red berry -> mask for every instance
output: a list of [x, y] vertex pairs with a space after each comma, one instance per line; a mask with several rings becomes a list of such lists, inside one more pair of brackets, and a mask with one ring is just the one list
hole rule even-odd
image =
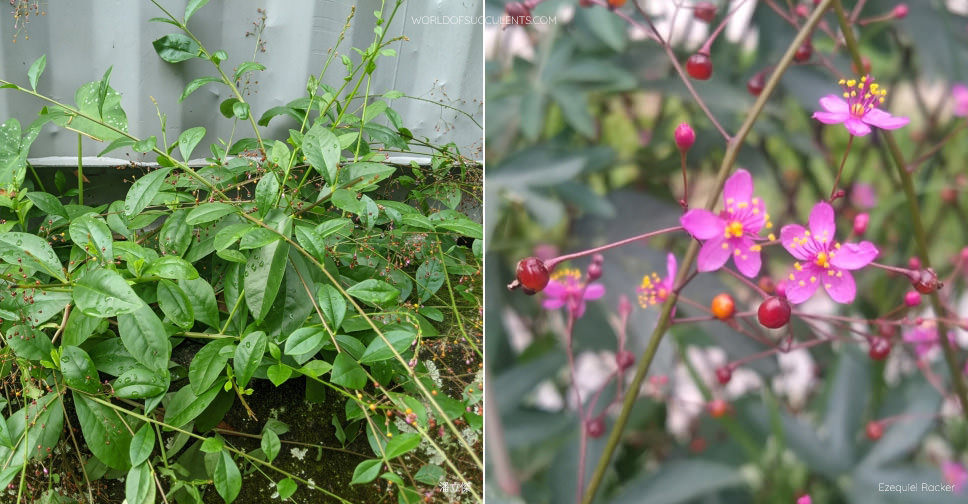
[[929, 268], [925, 269], [921, 269], [908, 276], [914, 288], [921, 294], [929, 294], [935, 292], [943, 287], [943, 282], [940, 281], [933, 269]]
[[626, 350], [622, 350], [616, 354], [616, 364], [619, 370], [622, 371], [629, 368], [634, 365], [635, 361], [635, 356], [630, 351]]
[[[541, 291], [548, 283], [550, 279], [550, 274], [543, 261], [536, 257], [529, 257], [519, 261], [516, 268], [516, 280], [518, 284], [524, 288], [526, 293], [532, 294]], [[513, 288], [517, 286], [513, 282], [508, 288]]]
[[794, 56], [794, 60], [798, 62], [806, 62], [811, 58], [812, 54], [812, 45], [810, 41], [805, 41], [797, 50]]
[[887, 358], [892, 348], [890, 341], [886, 338], [878, 337], [870, 338], [869, 345], [870, 345], [869, 352], [869, 357], [874, 360], [883, 360]]
[[716, 5], [708, 1], [703, 1], [696, 4], [693, 11], [695, 18], [708, 23], [713, 21], [717, 12]]
[[765, 72], [759, 72], [749, 79], [747, 83], [747, 88], [749, 93], [754, 96], [759, 96], [762, 92], [765, 85]]
[[608, 3], [609, 7], [613, 8], [617, 8], [625, 5], [626, 1], [627, 0], [608, 0], [607, 4]]
[[723, 367], [717, 368], [715, 372], [717, 380], [722, 386], [728, 384], [731, 379], [732, 375], [732, 369], [728, 365]]
[[711, 310], [715, 317], [721, 320], [727, 320], [731, 318], [735, 311], [735, 304], [733, 299], [728, 293], [720, 293], [712, 299]]
[[776, 329], [784, 326], [789, 322], [792, 311], [790, 304], [785, 297], [771, 296], [763, 301], [758, 309], [758, 320], [762, 326], [772, 329]]
[[707, 53], [699, 52], [689, 57], [686, 63], [686, 72], [693, 78], [699, 80], [706, 80], [711, 77], [713, 69], [711, 59]]
[[884, 433], [884, 429], [883, 425], [879, 422], [875, 421], [871, 421], [867, 423], [865, 430], [867, 437], [871, 440], [875, 441], [880, 439]]
[[694, 143], [696, 138], [695, 132], [689, 124], [685, 122], [678, 125], [674, 132], [674, 140], [677, 147], [680, 151], [685, 152], [689, 150]]
[[918, 306], [921, 302], [921, 296], [919, 292], [915, 291], [908, 291], [905, 295], [904, 302], [906, 306], [911, 307]]
[[604, 421], [601, 417], [597, 417], [588, 420], [585, 426], [587, 435], [593, 438], [599, 438], [604, 434], [605, 430], [605, 425]]
[[720, 418], [728, 412], [729, 408], [729, 404], [725, 400], [721, 399], [715, 399], [708, 404], [709, 414], [714, 418]]
[[510, 24], [530, 24], [531, 14], [530, 8], [521, 2], [510, 2], [505, 7], [505, 13], [510, 19]]

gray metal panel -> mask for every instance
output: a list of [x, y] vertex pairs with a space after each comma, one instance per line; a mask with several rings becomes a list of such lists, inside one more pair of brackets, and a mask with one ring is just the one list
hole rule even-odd
[[[86, 82], [99, 80], [108, 66], [114, 65], [110, 84], [122, 94], [122, 105], [128, 116], [129, 130], [139, 137], [162, 134], [152, 96], [167, 116], [170, 143], [182, 129], [202, 125], [209, 131], [202, 145], [232, 137], [232, 122], [218, 115], [218, 103], [232, 95], [225, 87], [210, 83], [179, 104], [182, 87], [194, 78], [214, 74], [211, 64], [196, 59], [175, 65], [163, 62], [155, 53], [150, 42], [175, 30], [175, 26], [147, 21], [163, 14], [148, 1], [102, 0], [42, 1], [47, 15], [33, 16], [14, 44], [13, 18], [8, 11], [0, 15], [0, 78], [26, 85], [26, 72], [33, 60], [46, 53], [47, 65], [37, 91], [73, 105], [73, 91]], [[456, 143], [466, 157], [482, 159], [482, 129], [465, 116], [434, 104], [439, 102], [468, 112], [480, 124], [483, 117], [482, 0], [404, 1], [388, 33], [410, 39], [393, 44], [399, 56], [379, 59], [370, 89], [373, 95], [394, 89], [432, 103], [402, 97], [390, 103], [417, 137], [427, 137], [435, 144]], [[268, 69], [256, 74], [247, 97], [257, 118], [266, 110], [304, 95], [309, 73], [319, 74], [329, 49], [333, 47], [355, 3], [357, 12], [338, 52], [360, 61], [351, 47], [366, 47], [372, 42], [378, 1], [318, 0], [213, 0], [190, 20], [189, 26], [210, 50], [224, 49], [230, 55], [224, 71], [229, 74], [235, 65], [253, 58], [254, 38], [245, 36], [259, 17], [257, 7], [266, 9], [266, 51], [254, 57]], [[76, 156], [76, 133], [48, 127], [32, 148], [30, 157]], [[24, 123], [32, 122], [42, 102], [9, 90], [0, 90], [0, 122], [14, 116]], [[294, 121], [279, 117], [272, 121], [264, 137], [285, 138]], [[323, 81], [338, 87], [345, 72], [337, 57]], [[180, 18], [184, 12], [185, 0], [160, 0], [164, 7]], [[84, 155], [96, 155], [105, 145], [85, 139]], [[251, 135], [249, 124], [239, 124], [234, 139]], [[132, 160], [144, 160], [138, 155], [116, 150], [111, 156], [127, 155]]]

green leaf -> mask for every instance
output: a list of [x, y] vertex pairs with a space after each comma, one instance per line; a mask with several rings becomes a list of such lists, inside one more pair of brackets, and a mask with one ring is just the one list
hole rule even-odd
[[445, 275], [441, 261], [435, 258], [430, 258], [418, 267], [415, 277], [416, 288], [420, 304], [424, 303], [436, 293], [444, 283]]
[[284, 353], [291, 356], [297, 356], [302, 355], [314, 349], [318, 350], [321, 346], [326, 334], [323, 328], [319, 327], [303, 327], [293, 332], [286, 340]]
[[421, 440], [420, 434], [416, 433], [402, 433], [390, 439], [385, 450], [387, 459], [393, 459], [410, 451], [418, 446]]
[[263, 331], [253, 331], [245, 336], [236, 348], [233, 361], [233, 367], [238, 385], [244, 388], [248, 383], [255, 371], [261, 363], [269, 340]]
[[63, 345], [80, 345], [90, 337], [94, 330], [100, 323], [101, 318], [90, 316], [77, 309], [70, 312], [64, 332]]
[[32, 90], [36, 91], [38, 79], [42, 74], [46, 66], [46, 55], [44, 54], [35, 60], [31, 65], [27, 73], [29, 82], [31, 86]]
[[155, 482], [152, 476], [151, 470], [147, 463], [142, 463], [134, 466], [128, 471], [125, 483], [125, 502], [129, 504], [153, 504], [155, 501]]
[[414, 476], [415, 480], [430, 486], [437, 486], [446, 473], [442, 467], [432, 464], [424, 464], [417, 472]]
[[[178, 101], [181, 102], [185, 100], [188, 96], [206, 84], [213, 82], [221, 82], [221, 78], [208, 76], [209, 77], [202, 77], [192, 80], [185, 88], [180, 96]], [[188, 160], [184, 156], [184, 150], [183, 153], [183, 159]]]
[[269, 210], [273, 208], [279, 191], [280, 185], [277, 176], [272, 172], [265, 172], [256, 185], [255, 192], [255, 202], [257, 210], [257, 214], [260, 218], [264, 217]]
[[[261, 248], [255, 250], [251, 253], [245, 266], [245, 273], [243, 282], [245, 287], [245, 300], [248, 307], [257, 322], [262, 322], [272, 305], [279, 290], [283, 279], [289, 248], [289, 243], [280, 239]], [[266, 221], [274, 221], [271, 226], [285, 236], [290, 236], [292, 227], [290, 219], [284, 215], [277, 215], [273, 220], [267, 217]]]
[[167, 369], [159, 371], [154, 369], [150, 369], [138, 364], [123, 372], [115, 381], [113, 386], [115, 394], [119, 397], [130, 399], [144, 399], [158, 396], [166, 392], [170, 384], [170, 375]]
[[129, 460], [132, 466], [136, 466], [147, 460], [154, 448], [155, 442], [155, 432], [150, 423], [145, 423], [135, 433], [131, 441], [129, 448]]
[[269, 160], [273, 163], [284, 168], [288, 166], [291, 155], [290, 151], [286, 144], [276, 139], [269, 153]]
[[189, 160], [192, 152], [205, 136], [206, 130], [204, 127], [198, 126], [183, 131], [178, 138], [178, 145], [183, 161], [187, 163]]
[[157, 286], [157, 292], [158, 305], [171, 322], [185, 330], [191, 329], [194, 324], [194, 311], [191, 301], [183, 290], [177, 284], [166, 279], [161, 279]]
[[247, 120], [249, 116], [250, 110], [250, 106], [247, 102], [237, 101], [232, 104], [232, 116], [233, 116], [241, 120]]
[[186, 223], [193, 225], [202, 224], [217, 220], [224, 216], [235, 212], [236, 208], [232, 205], [219, 202], [212, 202], [203, 204], [191, 210], [186, 218]]
[[126, 217], [130, 218], [138, 214], [150, 204], [160, 190], [171, 168], [162, 168], [148, 173], [134, 182], [130, 188], [125, 198], [124, 213]]
[[7, 263], [43, 272], [63, 282], [67, 282], [62, 266], [52, 248], [47, 241], [40, 237], [32, 234], [16, 232], [0, 233], [0, 258]]
[[185, 222], [188, 212], [187, 208], [173, 212], [167, 219], [162, 226], [158, 237], [160, 250], [164, 255], [183, 256], [191, 244], [194, 237], [193, 232], [193, 227]]
[[711, 495], [722, 489], [743, 486], [745, 481], [738, 467], [704, 460], [689, 460], [685, 461], [671, 461], [664, 464], [655, 472], [642, 474], [634, 478], [619, 491], [617, 497], [609, 501], [612, 504], [636, 504], [646, 502], [650, 504], [673, 504], [691, 502], [703, 496]]
[[206, 438], [200, 448], [201, 451], [205, 453], [215, 453], [220, 452], [224, 448], [225, 444], [224, 440], [218, 437], [209, 437], [211, 438]]
[[241, 490], [242, 480], [240, 472], [230, 454], [227, 450], [223, 450], [216, 465], [213, 477], [215, 487], [217, 492], [227, 504], [231, 504], [237, 497]]
[[113, 262], [114, 258], [113, 247], [113, 237], [110, 229], [104, 221], [96, 213], [88, 213], [74, 219], [69, 225], [69, 233], [72, 241], [89, 255], [97, 258], [104, 262]]
[[53, 346], [50, 337], [42, 331], [27, 325], [16, 325], [7, 331], [5, 335], [7, 342], [18, 357], [34, 361], [49, 360]]
[[199, 45], [188, 36], [181, 34], [168, 34], [152, 42], [152, 44], [157, 54], [165, 61], [171, 63], [177, 63], [198, 57], [200, 50]]
[[284, 364], [276, 364], [269, 367], [266, 372], [267, 376], [274, 385], [278, 387], [288, 380], [292, 373], [292, 368]]
[[65, 381], [70, 388], [90, 393], [95, 393], [99, 390], [100, 384], [99, 376], [96, 367], [87, 352], [80, 348], [75, 346], [63, 346], [60, 358], [60, 369]]
[[54, 123], [71, 130], [76, 131], [98, 141], [113, 141], [124, 136], [121, 132], [127, 132], [127, 117], [121, 105], [121, 95], [103, 80], [88, 83], [81, 86], [75, 93], [75, 102], [79, 111], [87, 116], [94, 118], [99, 122], [78, 115], [74, 111], [64, 108], [56, 108], [61, 115], [53, 119]]
[[455, 232], [471, 238], [483, 239], [483, 229], [482, 225], [464, 217], [457, 217], [451, 219], [440, 221], [435, 224], [438, 231], [442, 229]]
[[302, 148], [311, 166], [322, 175], [326, 183], [332, 186], [336, 184], [341, 148], [338, 139], [334, 133], [324, 126], [322, 122], [317, 122], [304, 134]]
[[156, 146], [157, 142], [157, 138], [154, 136], [148, 136], [150, 137], [134, 142], [131, 147], [133, 151], [141, 153], [146, 153], [152, 151]]
[[359, 190], [371, 186], [389, 177], [396, 171], [396, 167], [387, 164], [368, 162], [358, 162], [345, 165], [342, 170], [341, 179], [345, 182], [351, 184], [348, 186]]
[[[135, 141], [127, 137], [122, 136], [115, 139], [108, 144], [108, 146], [98, 153], [98, 156], [103, 156], [108, 153], [118, 149], [134, 145]], [[58, 174], [62, 174], [62, 172], [58, 172]]]
[[279, 481], [276, 485], [276, 490], [280, 499], [287, 499], [293, 495], [297, 491], [298, 487], [295, 481], [288, 477]]
[[90, 269], [76, 282], [72, 293], [75, 304], [83, 313], [96, 317], [112, 317], [127, 313], [131, 313], [146, 305], [117, 272], [107, 269]]
[[194, 355], [189, 365], [189, 379], [192, 388], [197, 394], [207, 390], [224, 371], [230, 356], [222, 350], [233, 343], [232, 338], [221, 338], [210, 341]]
[[265, 429], [262, 434], [262, 438], [260, 442], [260, 446], [268, 461], [272, 462], [279, 453], [281, 445], [278, 435], [272, 429]]
[[313, 360], [303, 365], [298, 371], [302, 374], [316, 378], [328, 372], [332, 369], [332, 364], [321, 360]]
[[324, 284], [319, 287], [316, 294], [318, 303], [325, 319], [329, 325], [331, 330], [335, 332], [339, 329], [341, 325], [347, 310], [347, 304], [342, 294], [334, 287], [328, 284]]
[[178, 283], [191, 302], [196, 320], [205, 324], [213, 328], [219, 329], [219, 313], [213, 287], [203, 277], [189, 280], [180, 280]]
[[399, 292], [396, 288], [384, 281], [371, 278], [358, 283], [345, 290], [348, 294], [362, 301], [376, 305], [381, 306], [387, 305], [395, 301], [399, 297]]
[[150, 262], [142, 273], [142, 276], [147, 277], [157, 276], [158, 277], [176, 280], [191, 280], [199, 277], [197, 270], [188, 262], [180, 257], [174, 256], [162, 256]]
[[[370, 343], [359, 360], [363, 364], [369, 364], [393, 358], [394, 354], [383, 338], [376, 336]], [[409, 348], [416, 337], [416, 333], [408, 329], [395, 329], [382, 332], [387, 341], [388, 340], [397, 353], [402, 353]]]
[[371, 459], [359, 463], [355, 469], [350, 484], [366, 484], [375, 480], [380, 473], [383, 461], [382, 459]]
[[[130, 465], [129, 452], [132, 437], [118, 412], [91, 399], [83, 393], [72, 392], [77, 417], [88, 448], [99, 460], [109, 467], [120, 470], [127, 470]], [[124, 421], [131, 422], [129, 417]]]
[[219, 108], [221, 114], [225, 117], [231, 119], [234, 115], [234, 106], [241, 102], [236, 98], [232, 97], [225, 100], [220, 103]]
[[334, 384], [343, 386], [350, 389], [361, 389], [367, 384], [367, 377], [365, 372], [358, 362], [351, 357], [345, 351], [339, 353], [334, 360], [331, 375], [331, 380]]
[[50, 215], [55, 216], [59, 216], [67, 219], [69, 218], [63, 205], [55, 196], [44, 192], [27, 192], [27, 197], [34, 205]]
[[252, 71], [260, 71], [265, 70], [265, 66], [257, 62], [251, 61], [240, 63], [234, 74], [234, 79], [237, 83], [245, 73]]
[[148, 368], [157, 371], [162, 371], [167, 369], [171, 353], [171, 346], [164, 326], [159, 318], [149, 306], [142, 303], [141, 307], [131, 313], [124, 313], [118, 316], [118, 331], [126, 349], [139, 362]]
[[186, 6], [185, 10], [184, 19], [184, 23], [187, 24], [190, 18], [201, 8], [207, 4], [209, 0], [190, 0]]
[[175, 427], [182, 427], [199, 416], [209, 405], [215, 398], [222, 388], [225, 378], [218, 379], [209, 389], [199, 395], [193, 390], [191, 386], [185, 386], [178, 390], [172, 398], [165, 410], [165, 423]]

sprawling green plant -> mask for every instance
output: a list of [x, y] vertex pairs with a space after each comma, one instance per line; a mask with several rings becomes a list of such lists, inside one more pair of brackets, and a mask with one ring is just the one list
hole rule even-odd
[[[0, 486], [15, 488], [18, 502], [31, 501], [45, 492], [35, 473], [55, 454], [77, 461], [84, 499], [95, 502], [93, 479], [123, 477], [127, 502], [200, 502], [213, 489], [226, 502], [262, 502], [270, 497], [251, 487], [270, 488], [274, 497], [305, 502], [354, 502], [393, 487], [399, 502], [417, 502], [445, 487], [461, 487], [462, 499], [480, 501], [481, 449], [480, 298], [481, 225], [455, 209], [462, 199], [477, 198], [480, 167], [461, 156], [454, 145], [439, 147], [414, 137], [388, 103], [402, 93], [371, 94], [371, 77], [380, 58], [396, 56], [385, 30], [403, 1], [379, 8], [372, 45], [345, 56], [330, 50], [319, 74], [307, 78], [306, 95], [256, 116], [239, 87], [246, 74], [265, 70], [256, 60], [229, 66], [226, 51], [210, 51], [189, 28], [189, 20], [208, 0], [191, 0], [181, 19], [155, 3], [175, 30], [152, 43], [159, 56], [171, 65], [195, 59], [211, 63], [212, 75], [188, 82], [179, 100], [205, 85], [227, 86], [233, 96], [218, 106], [226, 119], [251, 126], [252, 137], [214, 141], [204, 167], [187, 164], [207, 134], [203, 126], [186, 128], [171, 142], [162, 112], [160, 133], [142, 138], [129, 132], [119, 93], [110, 86], [111, 68], [99, 80], [79, 87], [72, 106], [35, 92], [47, 61], [42, 56], [29, 68], [27, 87], [0, 79], [1, 86], [44, 102], [38, 119], [23, 129], [15, 118], [0, 124], [0, 261], [1, 372], [7, 391], [0, 423]], [[130, 186], [124, 199], [93, 207], [84, 204], [83, 168], [79, 166], [76, 188], [47, 189], [27, 161], [30, 146], [49, 122], [106, 144], [99, 156], [124, 147], [153, 156], [157, 163]], [[299, 432], [259, 406], [295, 383], [306, 391], [287, 407], [302, 410], [343, 446], [324, 446], [321, 432]], [[314, 481], [280, 456], [290, 443], [295, 458], [311, 457], [334, 476], [332, 481]], [[412, 148], [431, 149], [431, 168], [387, 164], [387, 153]], [[260, 127], [287, 119], [293, 124], [286, 139], [263, 138]], [[334, 61], [346, 68], [340, 89], [322, 83]], [[411, 188], [407, 197], [390, 199], [390, 183]], [[456, 342], [460, 368], [442, 356]], [[255, 433], [235, 429], [242, 422], [258, 426]], [[228, 424], [232, 410], [247, 413]], [[322, 400], [329, 408], [311, 409]]]

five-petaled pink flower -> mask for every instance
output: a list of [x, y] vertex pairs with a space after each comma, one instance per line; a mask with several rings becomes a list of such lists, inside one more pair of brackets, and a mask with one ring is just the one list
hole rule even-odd
[[952, 95], [954, 102], [954, 115], [960, 117], [964, 117], [968, 116], [968, 87], [964, 84], [959, 83], [952, 86]]
[[720, 213], [716, 214], [704, 209], [691, 209], [681, 217], [680, 222], [684, 229], [697, 239], [705, 241], [698, 256], [697, 267], [699, 272], [708, 272], [718, 270], [732, 257], [738, 270], [747, 277], [755, 277], [761, 268], [760, 246], [754, 242], [762, 228], [772, 228], [763, 201], [759, 198], [753, 196], [753, 184], [751, 175], [745, 170], [740, 169], [726, 181], [723, 192], [724, 208]]
[[880, 251], [871, 243], [866, 241], [856, 244], [835, 242], [834, 235], [836, 228], [834, 211], [829, 203], [822, 201], [813, 206], [809, 219], [809, 230], [795, 224], [787, 225], [781, 229], [781, 243], [799, 261], [794, 263], [794, 270], [785, 283], [785, 292], [790, 303], [801, 303], [810, 298], [821, 284], [833, 300], [840, 303], [850, 303], [856, 296], [856, 286], [850, 271], [859, 269], [871, 263]]
[[842, 79], [838, 82], [843, 88], [842, 97], [833, 94], [822, 97], [819, 102], [825, 111], [819, 111], [812, 114], [814, 118], [825, 124], [843, 124], [852, 135], [859, 136], [865, 136], [871, 132], [870, 126], [890, 130], [899, 128], [908, 124], [909, 119], [905, 117], [897, 117], [877, 108], [885, 100], [886, 90], [880, 88], [873, 78], [868, 75], [863, 77], [858, 81], [853, 79], [847, 80]]
[[667, 254], [667, 275], [661, 279], [657, 273], [648, 274], [643, 277], [641, 285], [637, 290], [639, 305], [645, 308], [663, 303], [673, 291], [673, 285], [677, 272], [677, 262], [673, 253]]
[[545, 298], [542, 305], [545, 309], [552, 310], [565, 307], [572, 312], [575, 318], [579, 318], [584, 314], [586, 301], [601, 298], [605, 293], [605, 287], [598, 283], [585, 284], [582, 280], [582, 273], [576, 269], [563, 269], [554, 273], [543, 291]]
[[948, 484], [953, 486], [953, 492], [960, 495], [968, 484], [968, 470], [960, 463], [952, 461], [944, 461], [941, 465], [941, 469], [943, 480]]

